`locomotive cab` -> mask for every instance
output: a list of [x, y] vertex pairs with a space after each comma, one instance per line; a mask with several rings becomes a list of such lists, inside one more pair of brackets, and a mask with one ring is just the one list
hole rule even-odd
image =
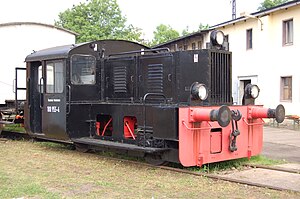
[[[70, 45], [56, 47], [34, 52], [26, 57], [27, 69], [27, 99], [25, 109], [25, 128], [32, 136], [52, 140], [71, 142], [71, 137], [81, 137], [89, 135], [89, 131], [82, 130], [86, 124], [95, 126], [95, 118], [88, 117], [90, 109], [91, 102], [102, 102], [102, 90], [104, 89], [101, 84], [101, 78], [103, 78], [100, 67], [101, 61], [99, 61], [107, 52], [108, 54], [147, 48], [147, 47], [131, 42], [107, 40], [82, 44]], [[82, 120], [86, 123], [82, 125], [80, 121], [78, 126], [76, 122]]]

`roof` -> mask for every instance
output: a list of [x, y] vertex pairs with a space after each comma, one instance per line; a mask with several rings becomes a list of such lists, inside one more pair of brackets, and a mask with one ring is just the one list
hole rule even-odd
[[[209, 29], [205, 30], [198, 31], [172, 40], [153, 46], [154, 48], [164, 46], [175, 42], [199, 35], [205, 34], [206, 33], [217, 28], [242, 21], [248, 18], [247, 16], [243, 16], [229, 21], [223, 22], [219, 24], [211, 26]], [[264, 16], [268, 14], [279, 10], [283, 10], [300, 4], [300, 0], [293, 0], [295, 1], [290, 1], [286, 3], [264, 10], [251, 13], [250, 15], [258, 18]]]
[[41, 23], [35, 22], [11, 22], [9, 23], [4, 23], [0, 24], [0, 28], [3, 27], [11, 26], [26, 25], [31, 25], [42, 26], [52, 28], [66, 32], [72, 34], [76, 36], [80, 34], [77, 33], [64, 28], [55, 26], [54, 25]]
[[[251, 16], [253, 16], [259, 18], [263, 16], [267, 15], [273, 12], [286, 9], [297, 5], [300, 5], [300, 0], [293, 0], [295, 1], [290, 1], [286, 3], [275, 6], [271, 8], [260, 11], [255, 12], [248, 14]], [[241, 16], [241, 17], [228, 21], [212, 26], [209, 28], [213, 29], [221, 27], [235, 23], [242, 21], [248, 18], [247, 16]]]
[[71, 50], [74, 48], [79, 46], [83, 44], [76, 44], [78, 45], [72, 44], [74, 45], [69, 45], [59, 46], [51, 48], [44, 49], [39, 51], [35, 51], [26, 57], [25, 61], [28, 62], [33, 61], [44, 60], [45, 58], [50, 59], [58, 59], [67, 58], [70, 51]]
[[202, 30], [188, 34], [187, 35], [176, 38], [163, 43], [153, 46], [153, 48], [155, 48], [167, 45], [178, 41], [186, 39], [190, 37], [193, 37], [198, 35], [202, 35], [209, 32], [212, 29], [204, 29], [206, 30]]
[[110, 53], [126, 52], [132, 50], [144, 48], [142, 49], [149, 49], [149, 48], [141, 44], [134, 42], [123, 40], [111, 40], [107, 39], [109, 40], [101, 40], [88, 42], [77, 44], [73, 44], [60, 46], [44, 49], [39, 51], [35, 51], [26, 57], [25, 62], [39, 61], [44, 60], [61, 59], [68, 58], [71, 52], [71, 50], [81, 47], [88, 46], [90, 49], [93, 43], [98, 45], [98, 49], [104, 49], [107, 55], [112, 54]]

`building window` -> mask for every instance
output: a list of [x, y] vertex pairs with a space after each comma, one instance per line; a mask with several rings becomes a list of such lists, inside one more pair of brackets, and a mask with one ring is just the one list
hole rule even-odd
[[198, 44], [198, 49], [202, 49], [202, 41], [198, 41], [198, 43], [197, 46]]
[[288, 20], [284, 21], [283, 22], [283, 45], [289, 45], [293, 44], [293, 19]]
[[184, 50], [187, 50], [188, 49], [188, 45], [184, 45]]
[[195, 50], [196, 48], [196, 44], [194, 43], [192, 43], [192, 50]]
[[252, 29], [248, 29], [247, 31], [246, 29], [246, 49], [252, 49], [253, 45], [252, 44], [252, 38], [253, 40], [252, 35]]
[[292, 101], [292, 77], [290, 76], [288, 77], [281, 77], [281, 100], [286, 101]]

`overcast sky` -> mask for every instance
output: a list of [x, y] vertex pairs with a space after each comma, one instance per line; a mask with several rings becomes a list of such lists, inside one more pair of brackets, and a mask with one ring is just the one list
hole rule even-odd
[[[188, 26], [190, 31], [197, 30], [200, 23], [205, 24], [214, 25], [226, 21], [231, 20], [232, 9], [231, 8], [231, 0], [186, 0], [182, 1], [170, 0], [117, 0], [123, 15], [127, 16], [128, 23], [132, 24], [136, 27], [141, 28], [145, 34], [145, 39], [152, 39], [152, 34], [158, 24], [164, 24], [168, 25], [180, 32]], [[0, 23], [25, 21], [38, 22], [53, 24], [59, 13], [81, 2], [85, 2], [85, 0], [6, 0], [0, 2]], [[249, 13], [256, 11], [259, 4], [264, 0], [236, 0], [237, 8], [237, 18], [240, 14], [240, 13], [245, 11]]]

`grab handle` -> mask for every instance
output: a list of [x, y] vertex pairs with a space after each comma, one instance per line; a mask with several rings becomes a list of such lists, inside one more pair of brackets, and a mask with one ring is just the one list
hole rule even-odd
[[182, 123], [186, 128], [187, 129], [192, 131], [199, 130], [205, 130], [212, 129], [212, 127], [210, 123], [209, 122], [205, 122], [210, 126], [208, 127], [194, 128], [188, 127], [185, 121], [182, 121]]
[[68, 99], [67, 98], [68, 106], [68, 111], [67, 109], [66, 114], [69, 114], [70, 113], [71, 105], [71, 86], [69, 85], [67, 85]]
[[243, 117], [243, 121], [249, 126], [262, 125], [266, 123], [260, 118], [257, 118], [261, 120], [261, 123], [248, 123], [246, 119]]

